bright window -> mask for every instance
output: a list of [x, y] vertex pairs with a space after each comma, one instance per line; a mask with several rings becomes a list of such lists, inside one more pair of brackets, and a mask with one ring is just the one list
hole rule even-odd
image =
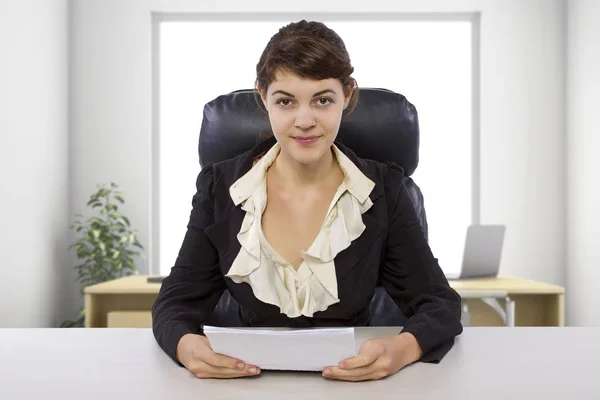
[[[323, 21], [344, 39], [356, 71], [354, 75], [360, 87], [383, 87], [402, 94], [418, 109], [421, 134], [420, 163], [413, 178], [424, 194], [431, 246], [445, 272], [458, 272], [462, 258], [466, 228], [472, 221], [472, 26], [470, 21], [405, 21]], [[159, 257], [154, 259], [153, 272], [167, 275], [176, 258], [186, 230], [199, 167], [197, 148], [204, 104], [218, 96], [235, 90], [253, 88], [256, 63], [270, 37], [289, 21], [162, 21], [159, 26], [159, 102], [160, 106], [159, 147], [159, 185], [159, 222]]]

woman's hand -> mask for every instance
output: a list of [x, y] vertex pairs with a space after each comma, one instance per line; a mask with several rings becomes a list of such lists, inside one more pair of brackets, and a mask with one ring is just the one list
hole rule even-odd
[[247, 365], [242, 361], [220, 354], [214, 353], [208, 340], [205, 336], [193, 334], [186, 334], [179, 341], [177, 347], [177, 360], [198, 378], [234, 378], [250, 376], [255, 376], [260, 374], [260, 369], [252, 365]]
[[370, 339], [364, 342], [360, 349], [359, 353], [354, 357], [341, 361], [337, 367], [328, 367], [324, 369], [323, 374], [327, 378], [351, 381], [378, 380], [394, 374], [404, 367], [418, 360], [421, 356], [421, 349], [415, 337], [409, 333], [402, 333], [392, 337], [385, 337]]

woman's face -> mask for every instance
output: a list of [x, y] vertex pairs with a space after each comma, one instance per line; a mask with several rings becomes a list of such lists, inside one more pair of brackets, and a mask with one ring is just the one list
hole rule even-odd
[[305, 165], [315, 164], [327, 154], [337, 135], [341, 121], [343, 111], [349, 104], [350, 96], [345, 96], [341, 82], [337, 79], [315, 80], [303, 78], [293, 73], [285, 71], [278, 71], [275, 75], [275, 79], [269, 86], [266, 92], [261, 91], [261, 96], [267, 110], [274, 135], [281, 147], [282, 153], [299, 163]]

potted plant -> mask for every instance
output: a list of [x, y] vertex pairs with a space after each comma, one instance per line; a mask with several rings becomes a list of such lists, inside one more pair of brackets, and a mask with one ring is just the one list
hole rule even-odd
[[[135, 262], [136, 258], [140, 256], [139, 250], [143, 249], [137, 238], [137, 231], [132, 229], [129, 219], [120, 213], [119, 204], [125, 204], [124, 196], [118, 189], [118, 185], [111, 182], [110, 186], [99, 184], [95, 193], [91, 195], [87, 205], [99, 213], [84, 221], [82, 214], [75, 214], [76, 220], [70, 225], [81, 237], [68, 248], [75, 249], [77, 258], [81, 263], [75, 267], [77, 274], [76, 281], [81, 284], [80, 292], [82, 296], [85, 287], [137, 273]], [[85, 319], [84, 309], [80, 308], [77, 319], [63, 322], [60, 327], [83, 327]]]

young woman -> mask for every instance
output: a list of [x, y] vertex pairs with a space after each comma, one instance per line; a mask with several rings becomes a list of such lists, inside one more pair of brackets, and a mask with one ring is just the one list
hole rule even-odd
[[324, 369], [324, 377], [347, 380], [373, 380], [385, 377], [416, 361], [437, 362], [447, 353], [462, 330], [460, 319], [460, 297], [449, 285], [430, 248], [403, 182], [403, 170], [397, 165], [361, 159], [336, 140], [344, 109], [356, 106], [358, 92], [349, 55], [341, 38], [323, 23], [302, 21], [284, 26], [269, 41], [257, 65], [256, 90], [268, 113], [273, 135], [248, 152], [225, 162], [205, 166], [199, 174], [188, 229], [175, 264], [163, 283], [153, 309], [153, 329], [157, 342], [170, 357], [201, 378], [228, 378], [257, 375], [261, 372], [256, 366], [213, 352], [202, 330], [203, 321], [210, 315], [225, 289], [240, 303], [242, 319], [247, 326], [275, 327], [364, 326], [370, 323], [369, 307], [378, 278], [409, 320], [396, 336], [375, 338], [364, 343], [356, 356]]

